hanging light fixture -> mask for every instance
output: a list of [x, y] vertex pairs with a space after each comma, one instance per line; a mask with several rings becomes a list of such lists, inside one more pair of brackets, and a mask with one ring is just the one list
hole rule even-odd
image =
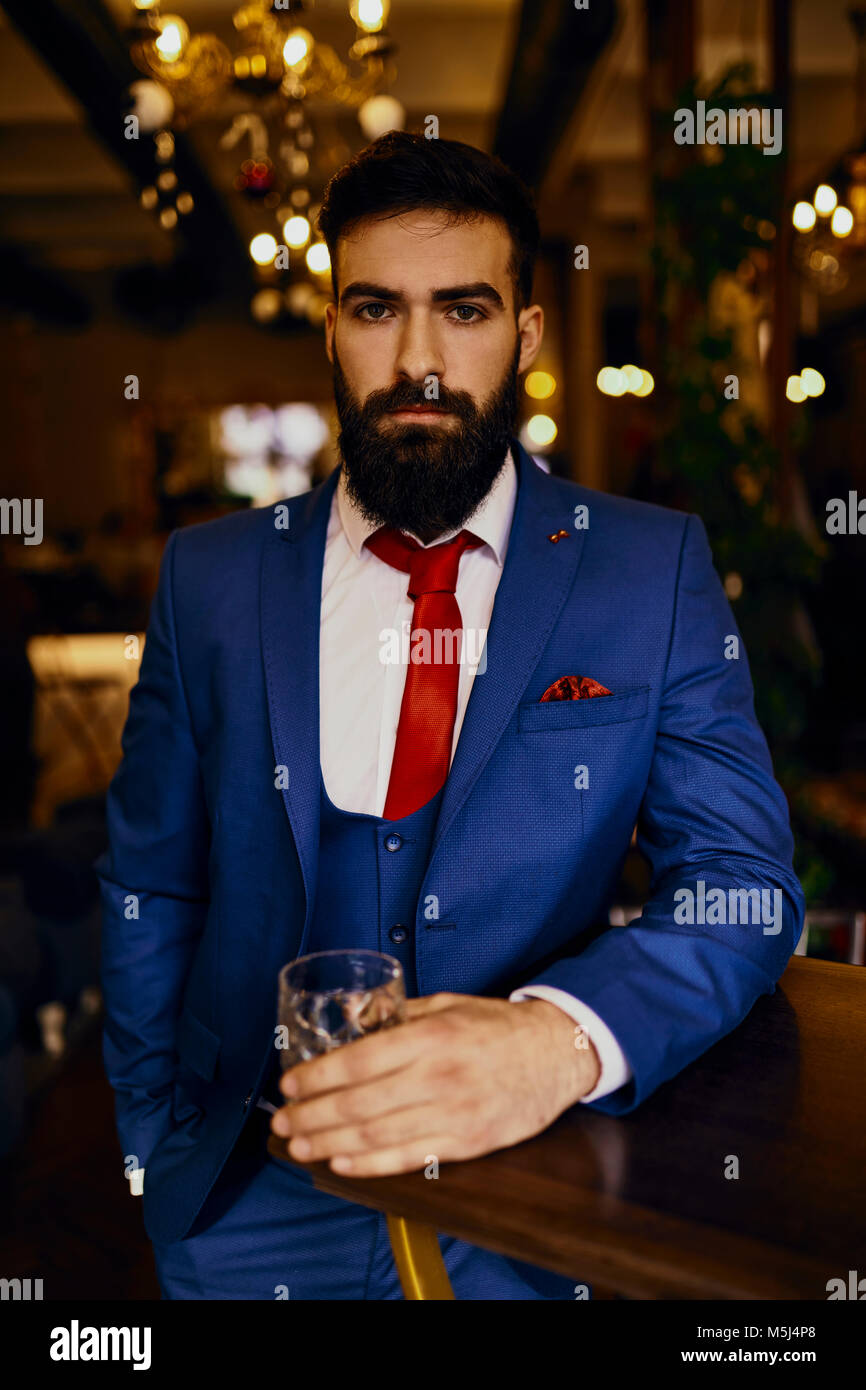
[[[281, 288], [279, 306], [273, 294], [254, 297], [254, 316], [264, 323], [284, 312], [320, 323], [330, 268], [327, 246], [313, 237], [317, 207], [308, 184], [316, 148], [316, 132], [310, 114], [310, 99], [329, 101], [355, 110], [362, 135], [369, 141], [405, 124], [405, 110], [388, 90], [395, 76], [394, 45], [387, 31], [391, 0], [347, 0], [347, 11], [355, 27], [355, 38], [344, 57], [319, 39], [311, 27], [310, 6], [301, 0], [240, 4], [232, 15], [233, 38], [228, 44], [215, 34], [194, 32], [178, 13], [161, 13], [159, 0], [132, 0], [128, 37], [132, 59], [145, 78], [130, 93], [131, 109], [147, 113], [141, 124], [159, 141], [211, 114], [219, 99], [241, 94], [249, 102], [245, 110], [235, 112], [219, 143], [224, 150], [244, 144], [234, 188], [275, 215], [274, 234], [260, 230], [249, 246], [259, 279], [290, 275], [292, 283]], [[158, 167], [140, 198], [168, 231], [193, 207], [191, 195], [182, 190], [170, 199]], [[316, 165], [337, 167], [351, 152], [339, 139], [317, 154]], [[278, 255], [278, 236], [291, 253], [289, 271]]]
[[[130, 38], [131, 58], [145, 75], [164, 84], [185, 120], [195, 119], [218, 92], [232, 87], [257, 99], [279, 93], [284, 101], [320, 96], [360, 110], [369, 100], [384, 96], [395, 74], [393, 61], [394, 47], [386, 28], [391, 0], [351, 0], [347, 9], [356, 26], [356, 37], [344, 62], [334, 48], [317, 40], [304, 22], [307, 10], [299, 0], [288, 0], [282, 5], [255, 3], [241, 5], [231, 17], [237, 40], [231, 49], [212, 33], [192, 34], [183, 18], [174, 14], [161, 15], [158, 0], [145, 4], [134, 0]], [[404, 112], [392, 97], [387, 108], [391, 129], [403, 124]]]

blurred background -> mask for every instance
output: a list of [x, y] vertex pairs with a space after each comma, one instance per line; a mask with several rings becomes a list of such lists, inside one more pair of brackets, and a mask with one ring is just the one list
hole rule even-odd
[[[535, 190], [543, 233], [535, 288], [548, 320], [543, 352], [521, 395], [521, 438], [542, 466], [589, 486], [700, 513], [748, 651], [759, 715], [790, 805], [809, 916], [798, 951], [863, 966], [866, 937], [866, 566], [866, 453], [866, 6], [831, 0], [595, 0], [354, 0], [240, 5], [234, 0], [9, 0], [0, 7], [0, 569], [0, 1157], [4, 1179], [2, 1273], [51, 1277], [45, 1296], [156, 1297], [139, 1215], [122, 1179], [99, 1053], [98, 912], [93, 860], [105, 845], [103, 795], [115, 768], [163, 544], [173, 528], [305, 491], [335, 466], [335, 417], [322, 329], [330, 266], [314, 225], [325, 181], [359, 147], [394, 126], [469, 142], [501, 155]], [[777, 155], [752, 144], [676, 144], [675, 111], [716, 108], [776, 111]], [[631, 855], [611, 921], [639, 913], [647, 870]]]

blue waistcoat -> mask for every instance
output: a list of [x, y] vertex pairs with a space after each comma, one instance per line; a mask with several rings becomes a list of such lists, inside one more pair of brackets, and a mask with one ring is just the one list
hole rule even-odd
[[417, 997], [418, 989], [415, 974], [415, 934], [419, 908], [418, 898], [426, 871], [442, 790], [416, 812], [397, 820], [341, 810], [330, 800], [320, 777], [321, 820], [317, 888], [308, 952], [359, 947], [386, 953], [400, 961], [404, 971], [407, 997]]
[[[412, 814], [396, 820], [339, 809], [329, 798], [320, 773], [320, 837], [315, 905], [306, 953], [350, 948], [375, 950], [396, 958], [403, 968], [407, 998], [418, 996], [415, 968], [415, 932], [419, 917], [423, 919], [423, 904], [418, 901], [427, 866], [443, 790]], [[275, 1086], [279, 1078], [279, 1056], [277, 1052], [263, 1093], [274, 1103], [282, 1103]]]

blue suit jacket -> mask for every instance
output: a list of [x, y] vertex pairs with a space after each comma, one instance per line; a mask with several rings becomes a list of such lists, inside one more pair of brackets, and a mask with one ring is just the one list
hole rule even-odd
[[[794, 874], [787, 811], [754, 710], [747, 658], [725, 659], [726, 638], [738, 633], [698, 517], [595, 492], [547, 475], [514, 443], [519, 483], [511, 536], [488, 634], [486, 672], [476, 678], [440, 810], [422, 893], [439, 899], [439, 925], [428, 930], [419, 911], [416, 947], [418, 990], [504, 995], [519, 983], [546, 982], [578, 995], [612, 1028], [633, 1070], [633, 1081], [593, 1106], [610, 1114], [626, 1114], [741, 1021], [759, 995], [772, 991], [800, 935], [804, 899]], [[322, 563], [335, 475], [289, 504], [289, 526], [279, 529], [273, 509], [251, 510], [172, 533], [166, 546], [138, 682], [132, 692], [121, 763], [108, 794], [110, 849], [97, 863], [104, 905], [103, 985], [107, 1011], [104, 1052], [124, 1155], [147, 1168], [143, 1215], [152, 1240], [173, 1241], [186, 1234], [252, 1110], [273, 1054], [277, 971], [307, 947], [317, 873], [319, 794], [318, 649]], [[677, 924], [675, 892], [700, 880], [709, 887], [782, 890], [783, 924], [774, 936], [757, 925]], [[639, 923], [590, 934], [606, 915], [635, 823], [653, 871], [652, 895]], [[613, 695], [576, 701], [539, 703], [549, 684], [570, 673], [593, 677]], [[290, 769], [288, 789], [274, 789], [278, 764]], [[588, 507], [588, 525], [576, 530], [576, 508]]]

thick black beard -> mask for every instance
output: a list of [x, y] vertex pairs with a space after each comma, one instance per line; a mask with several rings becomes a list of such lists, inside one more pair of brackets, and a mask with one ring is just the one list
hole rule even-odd
[[515, 426], [520, 339], [505, 377], [486, 405], [479, 408], [468, 392], [439, 386], [439, 396], [432, 404], [452, 412], [459, 418], [459, 426], [391, 425], [381, 432], [377, 423], [386, 411], [427, 403], [423, 385], [403, 380], [390, 388], [374, 391], [360, 405], [348, 386], [335, 350], [333, 367], [335, 397], [340, 426], [338, 444], [343, 463], [347, 493], [368, 521], [411, 533], [428, 541], [440, 534], [461, 529], [489, 491], [503, 467]]

